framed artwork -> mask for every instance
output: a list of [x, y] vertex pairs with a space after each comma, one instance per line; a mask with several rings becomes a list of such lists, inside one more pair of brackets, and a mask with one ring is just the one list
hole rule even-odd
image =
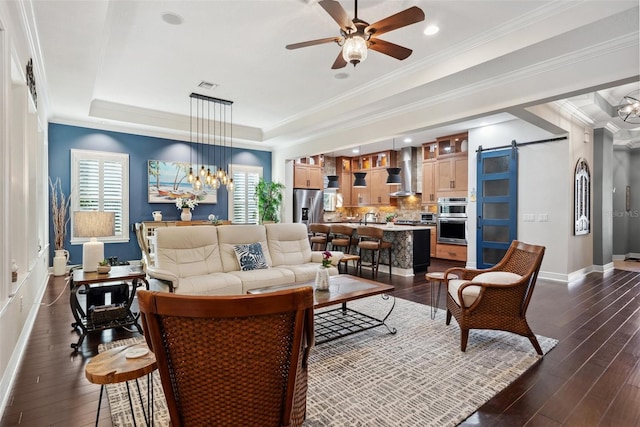
[[589, 167], [586, 159], [582, 158], [577, 161], [574, 178], [574, 235], [585, 235], [590, 233], [590, 176]]
[[[175, 203], [176, 198], [193, 198], [197, 199], [199, 204], [213, 204], [217, 203], [217, 190], [206, 185], [199, 191], [194, 190], [192, 184], [188, 182], [187, 178], [190, 166], [190, 162], [170, 162], [154, 160], [148, 160], [148, 203]], [[208, 168], [212, 171], [216, 171], [218, 167], [211, 165], [205, 165], [205, 169]], [[194, 165], [194, 173], [198, 172], [198, 167]]]

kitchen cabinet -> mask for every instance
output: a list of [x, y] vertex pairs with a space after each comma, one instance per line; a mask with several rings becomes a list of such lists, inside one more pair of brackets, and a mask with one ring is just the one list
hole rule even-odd
[[300, 160], [313, 159], [320, 156], [315, 156], [310, 158], [299, 159], [299, 163], [294, 164], [294, 188], [317, 189], [322, 189], [323, 187], [322, 171], [321, 166], [319, 163], [319, 159], [310, 161], [307, 163]]
[[438, 159], [435, 169], [435, 173], [436, 189], [438, 193], [438, 197], [447, 197], [459, 195], [465, 197], [468, 186], [468, 159], [466, 155], [457, 155], [453, 157], [444, 159]]
[[460, 261], [466, 262], [467, 256], [467, 245], [457, 245], [437, 243], [436, 246], [436, 258]]
[[371, 171], [371, 179], [367, 183], [370, 190], [370, 201], [372, 205], [390, 205], [390, 187], [386, 184], [388, 173], [385, 169], [376, 169]]
[[437, 157], [440, 158], [441, 156], [452, 155], [463, 153], [466, 153], [468, 146], [468, 133], [462, 133], [460, 134], [453, 135], [437, 138]]
[[436, 237], [437, 239], [436, 232], [436, 228], [435, 226], [430, 229], [430, 256], [432, 257], [436, 257]]
[[437, 161], [428, 161], [422, 163], [422, 204], [434, 204], [437, 202], [436, 189], [436, 176], [435, 174]]
[[352, 173], [349, 172], [345, 173], [340, 173], [340, 186], [339, 191], [342, 195], [343, 203], [342, 201], [342, 206], [345, 207], [353, 206], [352, 194], [353, 188], [352, 190], [353, 178], [354, 180]]

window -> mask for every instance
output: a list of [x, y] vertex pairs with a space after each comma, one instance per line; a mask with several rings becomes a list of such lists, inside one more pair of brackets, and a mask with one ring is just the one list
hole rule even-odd
[[115, 213], [115, 236], [100, 238], [101, 241], [110, 242], [129, 242], [129, 236], [128, 224], [129, 222], [128, 207], [129, 193], [129, 158], [128, 154], [71, 149], [71, 180], [72, 184], [71, 199], [71, 224], [70, 228], [72, 244], [80, 244], [88, 239], [73, 236], [73, 211], [90, 211], [95, 210]]
[[229, 218], [234, 223], [249, 223], [258, 224], [258, 206], [255, 197], [255, 189], [259, 180], [263, 175], [263, 167], [253, 166], [232, 165], [231, 168], [233, 172], [234, 188], [233, 193], [229, 195]]

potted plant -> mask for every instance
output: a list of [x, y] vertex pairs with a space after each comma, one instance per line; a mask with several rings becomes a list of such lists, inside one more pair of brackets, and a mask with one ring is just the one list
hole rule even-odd
[[276, 182], [267, 182], [261, 177], [255, 189], [255, 197], [258, 203], [259, 219], [259, 223], [270, 222], [279, 222], [279, 211], [282, 203], [284, 190], [285, 188], [284, 184]]

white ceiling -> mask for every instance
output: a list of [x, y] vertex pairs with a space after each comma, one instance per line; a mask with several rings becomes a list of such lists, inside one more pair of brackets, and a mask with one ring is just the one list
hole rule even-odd
[[[50, 121], [188, 139], [189, 93], [194, 92], [233, 101], [234, 136], [240, 144], [272, 150], [299, 145], [298, 153], [326, 152], [349, 153], [345, 148], [376, 143], [390, 147], [390, 142], [411, 135], [415, 144], [484, 124], [511, 119], [528, 106], [565, 98], [562, 104], [576, 107], [595, 124], [611, 123], [625, 141], [638, 140], [639, 130], [618, 120], [610, 107], [633, 89], [639, 89], [638, 0], [541, 1], [515, 0], [482, 1], [360, 0], [358, 17], [371, 23], [417, 4], [426, 13], [426, 21], [387, 33], [380, 38], [414, 49], [408, 60], [400, 61], [372, 51], [364, 63], [339, 70], [330, 70], [340, 48], [332, 43], [295, 50], [284, 49], [287, 44], [338, 35], [338, 26], [315, 0], [100, 1], [23, 0], [35, 42], [40, 46], [35, 63], [46, 87], [42, 98], [51, 111]], [[165, 13], [178, 15], [184, 22], [174, 26], [162, 20]], [[437, 24], [441, 30], [435, 37], [422, 34], [428, 24]], [[202, 80], [219, 85], [210, 92], [196, 87]], [[352, 17], [354, 0], [341, 0], [343, 6]], [[424, 112], [420, 118], [410, 115]]]

